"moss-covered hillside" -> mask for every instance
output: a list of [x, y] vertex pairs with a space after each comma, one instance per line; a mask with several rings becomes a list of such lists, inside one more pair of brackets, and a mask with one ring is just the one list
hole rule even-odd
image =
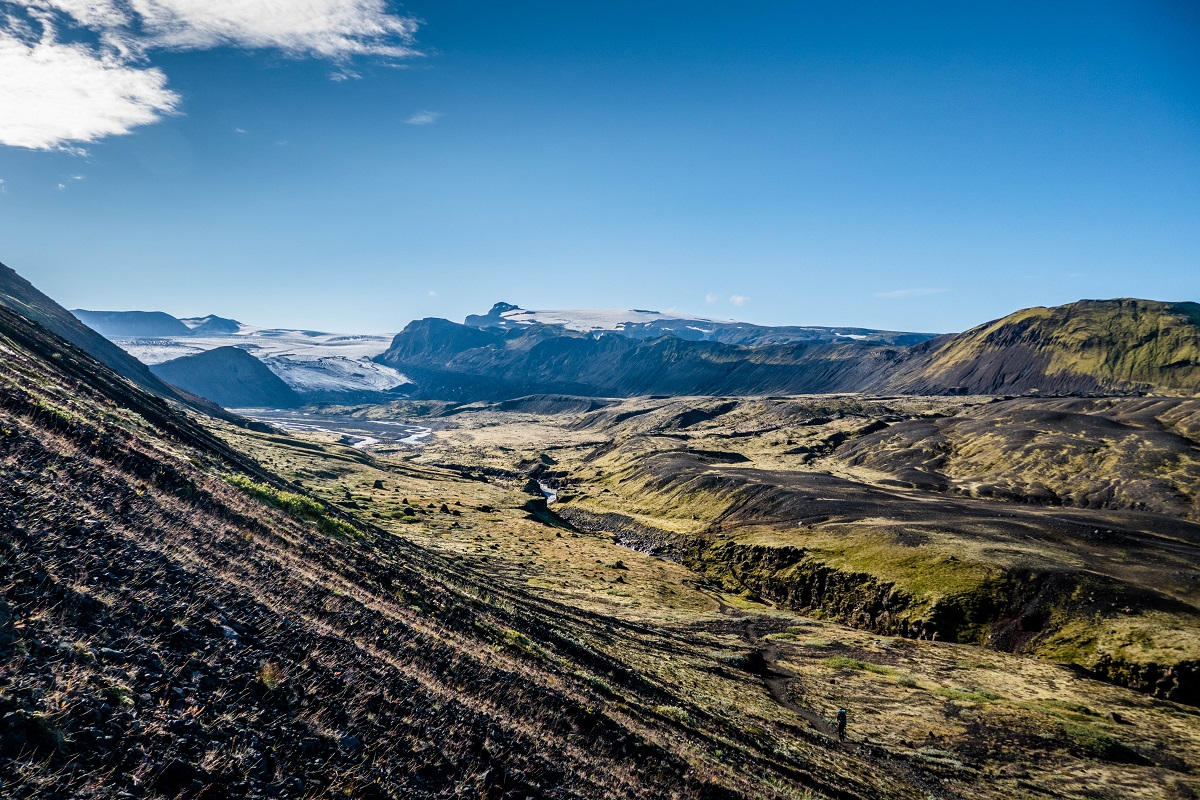
[[1135, 299], [1085, 300], [1057, 307], [1025, 309], [954, 336], [943, 338], [918, 347], [886, 382], [891, 389], [909, 392], [940, 392], [957, 387], [968, 393], [1076, 393], [1080, 392], [1127, 393], [1140, 391], [1185, 394], [1200, 393], [1200, 304], [1163, 302]]

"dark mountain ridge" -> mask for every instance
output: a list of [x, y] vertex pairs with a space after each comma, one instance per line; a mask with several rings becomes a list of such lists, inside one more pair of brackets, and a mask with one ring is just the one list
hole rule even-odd
[[550, 325], [474, 327], [432, 318], [411, 322], [376, 361], [403, 371], [419, 383], [418, 396], [426, 398], [500, 400], [531, 394], [572, 394], [585, 396], [797, 394], [851, 392], [926, 394], [1007, 394], [1033, 392], [1057, 394], [1133, 394], [1151, 392], [1188, 395], [1200, 392], [1200, 305], [1128, 299], [1080, 301], [1060, 307], [1027, 309], [963, 332], [905, 346], [859, 341], [742, 345], [683, 339], [673, 335], [639, 339], [615, 332], [583, 332]]

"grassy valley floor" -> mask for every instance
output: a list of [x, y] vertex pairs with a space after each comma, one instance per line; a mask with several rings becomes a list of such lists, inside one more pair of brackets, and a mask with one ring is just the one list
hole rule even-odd
[[[582, 414], [537, 414], [481, 409], [438, 420], [440, 429], [427, 447], [377, 447], [368, 452], [339, 444], [337, 435], [276, 436], [222, 426], [218, 432], [232, 444], [311, 492], [396, 536], [468, 566], [513, 589], [508, 603], [526, 594], [575, 609], [600, 625], [576, 634], [623, 668], [668, 691], [671, 699], [654, 705], [651, 713], [684, 728], [707, 729], [718, 721], [738, 732], [708, 754], [720, 762], [746, 737], [763, 751], [811, 761], [814, 770], [839, 769], [837, 759], [850, 757], [884, 786], [926, 797], [1189, 797], [1200, 792], [1200, 716], [1196, 708], [1082, 676], [1077, 669], [1044, 658], [922, 638], [887, 635], [843, 624], [833, 613], [798, 613], [736, 583], [618, 544], [629, 539], [616, 530], [584, 530], [561, 521], [532, 493], [531, 474], [558, 485], [564, 504], [622, 516], [655, 531], [741, 540], [782, 535], [778, 529], [730, 524], [730, 517], [698, 503], [696, 515], [664, 512], [686, 509], [683, 498], [663, 506], [662, 494], [632, 492], [617, 462], [631, 448], [653, 456], [645, 441], [680, 442], [659, 420], [626, 442], [597, 431]], [[778, 432], [737, 437], [736, 425], [704, 436], [711, 452], [746, 454], [746, 464], [816, 468], [781, 451], [867, 422], [843, 416], [815, 434]], [[887, 474], [838, 464], [834, 471], [880, 487]], [[969, 400], [930, 399], [920, 408], [937, 413], [976, 405]], [[587, 679], [616, 703], [624, 691], [600, 671]], [[839, 707], [850, 709], [849, 739], [837, 743], [832, 718]], [[839, 795], [839, 780], [832, 775], [815, 794]], [[635, 401], [658, 409], [625, 418], [645, 420], [668, 402]], [[970, 582], [963, 570], [951, 569], [948, 578]], [[513, 646], [537, 652], [536, 644], [516, 639]], [[836, 529], [816, 524], [833, 541]], [[714, 521], [729, 527], [712, 535]], [[641, 409], [621, 406], [615, 415]]]

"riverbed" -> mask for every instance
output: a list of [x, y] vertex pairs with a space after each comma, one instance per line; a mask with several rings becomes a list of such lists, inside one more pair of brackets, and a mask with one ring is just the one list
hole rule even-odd
[[432, 428], [407, 422], [361, 419], [353, 417], [315, 412], [275, 409], [236, 409], [235, 412], [250, 419], [265, 423], [284, 432], [304, 432], [327, 433], [340, 436], [345, 443], [357, 449], [367, 449], [374, 445], [391, 445], [400, 444], [420, 446], [432, 433]]

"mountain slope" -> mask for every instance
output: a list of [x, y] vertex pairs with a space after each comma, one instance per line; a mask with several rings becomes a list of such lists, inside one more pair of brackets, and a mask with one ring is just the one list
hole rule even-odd
[[88, 353], [116, 372], [144, 389], [160, 396], [187, 400], [151, 374], [145, 365], [78, 320], [75, 316], [40, 291], [10, 268], [0, 263], [0, 305], [13, 311], [39, 324]]
[[10, 268], [0, 263], [0, 306], [44, 327], [56, 336], [79, 348], [127, 380], [158, 397], [178, 402], [203, 414], [217, 416], [240, 425], [254, 424], [229, 414], [212, 402], [165, 383], [150, 372], [146, 365], [85, 325], [70, 312], [40, 291]]
[[187, 391], [213, 401], [226, 408], [293, 408], [304, 404], [301, 397], [261, 362], [240, 348], [226, 346], [152, 365], [150, 369], [158, 377]]
[[1029, 308], [953, 336], [940, 338], [918, 348], [884, 383], [890, 390], [911, 393], [936, 393], [960, 386], [966, 393], [1003, 394], [1036, 391], [1055, 394], [1160, 392], [1190, 394], [1200, 393], [1200, 303], [1171, 303], [1134, 299], [1087, 300], [1052, 308]]

